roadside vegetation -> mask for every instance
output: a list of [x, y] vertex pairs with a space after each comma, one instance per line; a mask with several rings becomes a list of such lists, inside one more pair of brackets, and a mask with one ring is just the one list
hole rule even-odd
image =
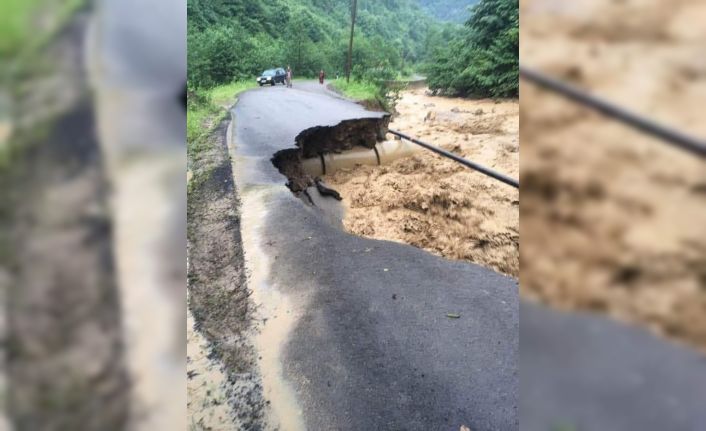
[[323, 69], [328, 79], [336, 81], [336, 88], [353, 98], [367, 101], [385, 110], [393, 110], [397, 93], [385, 83], [403, 76], [410, 76], [442, 40], [431, 36], [439, 34], [445, 25], [424, 11], [417, 0], [401, 0], [386, 2], [361, 1], [357, 8], [355, 38], [352, 54], [351, 81], [344, 84], [340, 77], [345, 76], [348, 50], [351, 4], [350, 0], [283, 0], [261, 1], [188, 0], [188, 82], [190, 101], [189, 137], [191, 141], [204, 132], [197, 130], [213, 113], [212, 93], [223, 84], [242, 81], [253, 82], [255, 77], [267, 68], [291, 66], [295, 78], [313, 78]]
[[346, 82], [345, 78], [340, 78], [331, 82], [332, 87], [347, 97], [356, 100], [374, 100], [377, 95], [378, 89], [373, 83], [354, 80], [350, 82]]
[[30, 35], [30, 27], [26, 24], [31, 20], [32, 12], [36, 11], [38, 0], [4, 0], [2, 7], [2, 13], [0, 13], [0, 57], [5, 58], [14, 53], [17, 49]]
[[[17, 119], [23, 112], [14, 112], [19, 100], [26, 97], [33, 85], [31, 81], [53, 69], [41, 51], [86, 2], [81, 0], [4, 0], [0, 6], [0, 172], [10, 164], [11, 160], [22, 147], [17, 138]], [[42, 134], [45, 128], [34, 124], [21, 132], [27, 141], [29, 135], [35, 137]], [[42, 27], [36, 25], [38, 16], [42, 16]], [[41, 119], [45, 122], [49, 119]]]
[[[30, 56], [47, 43], [75, 12], [85, 5], [86, 0], [3, 0], [0, 10], [0, 60], [0, 78], [7, 78], [9, 59], [16, 63], [20, 61], [27, 61]], [[40, 14], [45, 21], [40, 29], [36, 24], [36, 17]]]
[[[200, 132], [195, 129], [213, 112], [212, 91], [233, 82], [250, 82], [265, 69], [291, 66], [295, 79], [316, 77], [322, 69], [336, 89], [350, 97], [392, 112], [402, 86], [390, 83], [420, 72], [427, 75], [430, 88], [440, 93], [468, 97], [516, 97], [518, 93], [519, 0], [397, 0], [385, 2], [337, 0], [187, 0], [188, 28], [188, 87], [194, 103], [190, 103], [189, 137], [193, 140]], [[355, 28], [349, 80], [345, 79], [352, 12], [355, 4]]]
[[197, 158], [204, 142], [228, 113], [228, 109], [234, 102], [239, 93], [256, 86], [256, 82], [252, 81], [241, 81], [217, 86], [206, 90], [202, 89], [191, 89], [187, 95], [187, 146], [190, 160]]
[[369, 109], [380, 109], [391, 113], [395, 112], [397, 103], [401, 96], [401, 91], [406, 88], [406, 83], [401, 81], [378, 79], [362, 79], [355, 77], [349, 82], [342, 78], [336, 79], [329, 84], [336, 91], [351, 99], [360, 102]]

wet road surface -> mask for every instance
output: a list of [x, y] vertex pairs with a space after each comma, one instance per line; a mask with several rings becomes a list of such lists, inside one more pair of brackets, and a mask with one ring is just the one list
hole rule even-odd
[[[336, 124], [345, 119], [379, 116], [341, 98], [312, 83], [295, 83], [294, 90], [281, 87], [257, 89], [243, 94], [234, 109], [230, 144], [237, 187], [241, 196], [246, 257], [252, 273], [250, 284], [263, 321], [259, 340], [265, 395], [272, 398], [270, 417], [284, 429], [337, 430], [458, 430], [462, 424], [473, 430], [516, 430], [543, 431], [552, 429], [591, 430], [706, 430], [706, 360], [703, 355], [635, 328], [595, 316], [557, 312], [519, 301], [517, 281], [476, 265], [445, 260], [404, 244], [365, 239], [348, 234], [340, 228], [340, 205], [311, 191], [316, 208], [297, 198], [285, 187], [286, 179], [269, 161], [276, 151], [294, 148], [295, 136], [308, 127]], [[518, 342], [521, 336], [523, 384], [520, 388]]]
[[311, 126], [334, 125], [345, 119], [382, 116], [307, 84], [293, 88], [265, 87], [242, 94], [234, 110], [231, 147], [237, 187], [241, 198], [245, 255], [252, 273], [250, 284], [263, 321], [259, 341], [265, 396], [273, 396], [270, 415], [283, 429], [340, 430], [458, 430], [463, 424], [475, 431], [518, 429], [518, 281], [476, 265], [449, 261], [403, 244], [361, 238], [346, 233], [336, 225], [336, 200], [314, 196], [320, 207], [314, 207], [297, 198], [285, 186], [286, 180], [269, 161], [278, 150], [295, 148], [295, 136]]

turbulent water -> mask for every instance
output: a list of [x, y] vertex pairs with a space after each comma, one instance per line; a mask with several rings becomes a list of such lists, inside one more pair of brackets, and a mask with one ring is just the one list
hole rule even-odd
[[[343, 196], [347, 211], [344, 225], [350, 232], [371, 238], [391, 240], [410, 244], [448, 258], [478, 263], [509, 275], [519, 276], [519, 195], [517, 190], [482, 175], [450, 160], [423, 150], [411, 157], [398, 160], [387, 166], [365, 166], [339, 171], [327, 177], [327, 182]], [[517, 177], [519, 166], [518, 122], [519, 108], [517, 101], [469, 100], [427, 96], [424, 89], [405, 92], [398, 106], [399, 116], [394, 119], [391, 128], [409, 133], [452, 152], [498, 170], [512, 177]]]

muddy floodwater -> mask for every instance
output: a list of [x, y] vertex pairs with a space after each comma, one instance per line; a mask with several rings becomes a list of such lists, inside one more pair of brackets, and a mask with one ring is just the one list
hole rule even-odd
[[[349, 232], [366, 237], [407, 243], [446, 258], [474, 262], [512, 276], [519, 276], [519, 192], [513, 188], [428, 151], [422, 151], [384, 166], [362, 166], [338, 171], [326, 177], [325, 181], [342, 195], [346, 211], [344, 226]], [[519, 167], [519, 105], [517, 101], [473, 100], [432, 96], [423, 88], [404, 92], [397, 108], [399, 115], [394, 118], [390, 127], [516, 178]]]
[[[522, 83], [522, 259], [521, 295], [559, 309], [592, 311], [649, 328], [662, 335], [706, 350], [706, 223], [706, 166], [704, 162], [550, 94]], [[706, 32], [700, 23], [706, 18], [706, 7], [700, 0], [652, 1], [643, 7], [627, 2], [597, 1], [572, 4], [550, 0], [522, 0], [522, 53], [527, 65], [554, 75], [631, 109], [696, 136], [706, 136], [702, 105], [706, 92], [706, 64], [702, 55]], [[519, 264], [519, 196], [516, 190], [432, 154], [424, 152], [386, 166], [363, 166], [330, 174], [325, 181], [342, 195], [347, 212], [343, 225], [353, 234], [407, 243], [445, 257], [477, 263], [517, 277]], [[405, 92], [391, 127], [514, 177], [519, 178], [519, 105], [514, 101], [468, 100], [430, 96], [422, 89]]]

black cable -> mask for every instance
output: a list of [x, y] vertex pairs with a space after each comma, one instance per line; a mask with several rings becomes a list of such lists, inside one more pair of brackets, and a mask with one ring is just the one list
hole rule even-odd
[[603, 114], [616, 119], [643, 132], [661, 139], [682, 149], [702, 157], [706, 157], [706, 141], [690, 136], [641, 116], [587, 93], [575, 87], [539, 72], [520, 66], [520, 76], [525, 79], [545, 89], [553, 91], [573, 101], [596, 110]]
[[421, 146], [443, 156], [451, 159], [465, 166], [475, 170], [509, 185], [519, 189], [519, 182], [505, 175], [492, 170], [476, 163], [455, 155], [449, 152], [437, 147], [423, 142], [397, 131], [392, 130], [388, 130], [388, 132], [399, 137]]
[[376, 156], [377, 164], [378, 166], [381, 165], [381, 161], [380, 157], [379, 152], [376, 145], [372, 147], [374, 151]]
[[325, 158], [323, 153], [319, 153], [322, 169], [322, 174], [325, 175], [326, 175], [326, 169]]

